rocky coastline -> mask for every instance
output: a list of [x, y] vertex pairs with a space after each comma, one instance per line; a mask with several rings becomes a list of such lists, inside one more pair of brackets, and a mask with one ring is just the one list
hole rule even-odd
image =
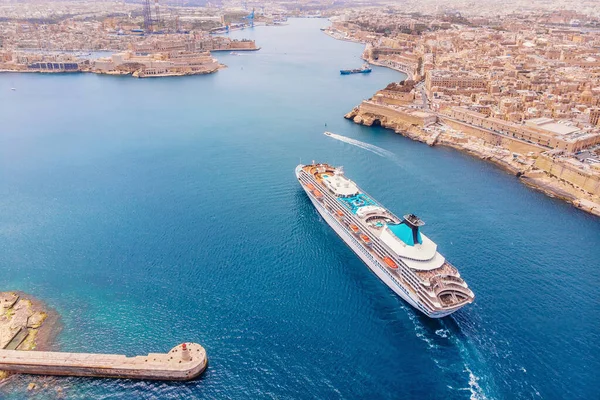
[[595, 196], [561, 179], [535, 167], [534, 161], [514, 156], [514, 153], [496, 146], [491, 146], [483, 141], [460, 134], [455, 134], [438, 131], [427, 131], [420, 127], [385, 115], [364, 111], [360, 104], [344, 116], [345, 118], [362, 125], [369, 126], [377, 125], [392, 130], [396, 133], [406, 137], [432, 146], [439, 145], [450, 147], [494, 164], [517, 177], [522, 183], [551, 197], [560, 199], [567, 202], [580, 209], [596, 216], [600, 216], [600, 205]]
[[[0, 292], [0, 349], [17, 350], [35, 350], [46, 351], [57, 350], [55, 340], [62, 327], [58, 313], [53, 309], [34, 297], [19, 291]], [[0, 371], [0, 386], [11, 374]]]

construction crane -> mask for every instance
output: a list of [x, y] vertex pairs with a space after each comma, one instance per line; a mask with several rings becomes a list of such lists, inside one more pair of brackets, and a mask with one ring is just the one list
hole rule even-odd
[[249, 20], [248, 21], [250, 27], [254, 27], [254, 21], [255, 11], [253, 8], [252, 13], [242, 18]]
[[161, 23], [160, 14], [159, 4], [159, 0], [155, 0], [155, 19], [154, 21], [156, 25], [156, 29], [159, 30], [160, 30]]
[[150, 0], [145, 0], [144, 3], [143, 11], [144, 19], [144, 29], [146, 33], [152, 32], [153, 30], [153, 22], [151, 9]]
[[161, 23], [160, 12], [159, 0], [154, 0], [154, 18], [152, 11], [151, 0], [144, 0], [143, 14], [144, 16], [144, 29], [146, 33], [149, 33], [160, 30]]

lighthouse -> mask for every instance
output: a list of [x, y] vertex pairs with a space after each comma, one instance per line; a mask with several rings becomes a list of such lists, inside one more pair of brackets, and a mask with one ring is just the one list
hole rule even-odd
[[191, 356], [188, 348], [186, 343], [184, 343], [181, 345], [182, 351], [181, 355], [182, 361], [188, 362], [186, 361], [191, 361], [192, 357]]

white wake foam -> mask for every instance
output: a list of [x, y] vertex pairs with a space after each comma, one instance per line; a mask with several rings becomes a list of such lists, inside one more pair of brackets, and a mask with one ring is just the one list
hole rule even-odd
[[468, 372], [469, 376], [469, 389], [471, 393], [470, 400], [487, 400], [488, 398], [483, 391], [481, 387], [478, 382], [480, 378], [475, 375], [469, 368], [469, 367], [465, 365], [465, 372]]
[[448, 338], [449, 330], [447, 329], [439, 329], [435, 331], [435, 334], [443, 338]]
[[[480, 383], [482, 379], [473, 372], [469, 365], [473, 358], [478, 359], [477, 355], [471, 352], [475, 349], [470, 349], [459, 335], [453, 334], [443, 321], [441, 321], [443, 327], [432, 332], [427, 329], [411, 309], [407, 314], [413, 325], [417, 337], [425, 342], [432, 353], [433, 360], [438, 368], [445, 370], [453, 367], [442, 360], [439, 360], [435, 357], [440, 355], [444, 348], [438, 343], [439, 338], [447, 339], [458, 349], [462, 366], [464, 372], [468, 374], [468, 386], [460, 388], [453, 388], [454, 390], [470, 392], [470, 400], [489, 400], [493, 398], [485, 392], [490, 388], [484, 389]], [[488, 379], [483, 379], [484, 383]]]
[[377, 146], [357, 140], [340, 135], [329, 132], [327, 132], [327, 136], [332, 138], [366, 150], [383, 157], [391, 159], [397, 158], [395, 154], [387, 150]]

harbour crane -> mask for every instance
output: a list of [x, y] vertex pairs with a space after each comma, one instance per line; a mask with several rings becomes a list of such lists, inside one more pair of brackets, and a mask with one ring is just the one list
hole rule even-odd
[[254, 27], [254, 22], [255, 10], [253, 9], [251, 13], [243, 18], [247, 20], [250, 26], [250, 27]]

